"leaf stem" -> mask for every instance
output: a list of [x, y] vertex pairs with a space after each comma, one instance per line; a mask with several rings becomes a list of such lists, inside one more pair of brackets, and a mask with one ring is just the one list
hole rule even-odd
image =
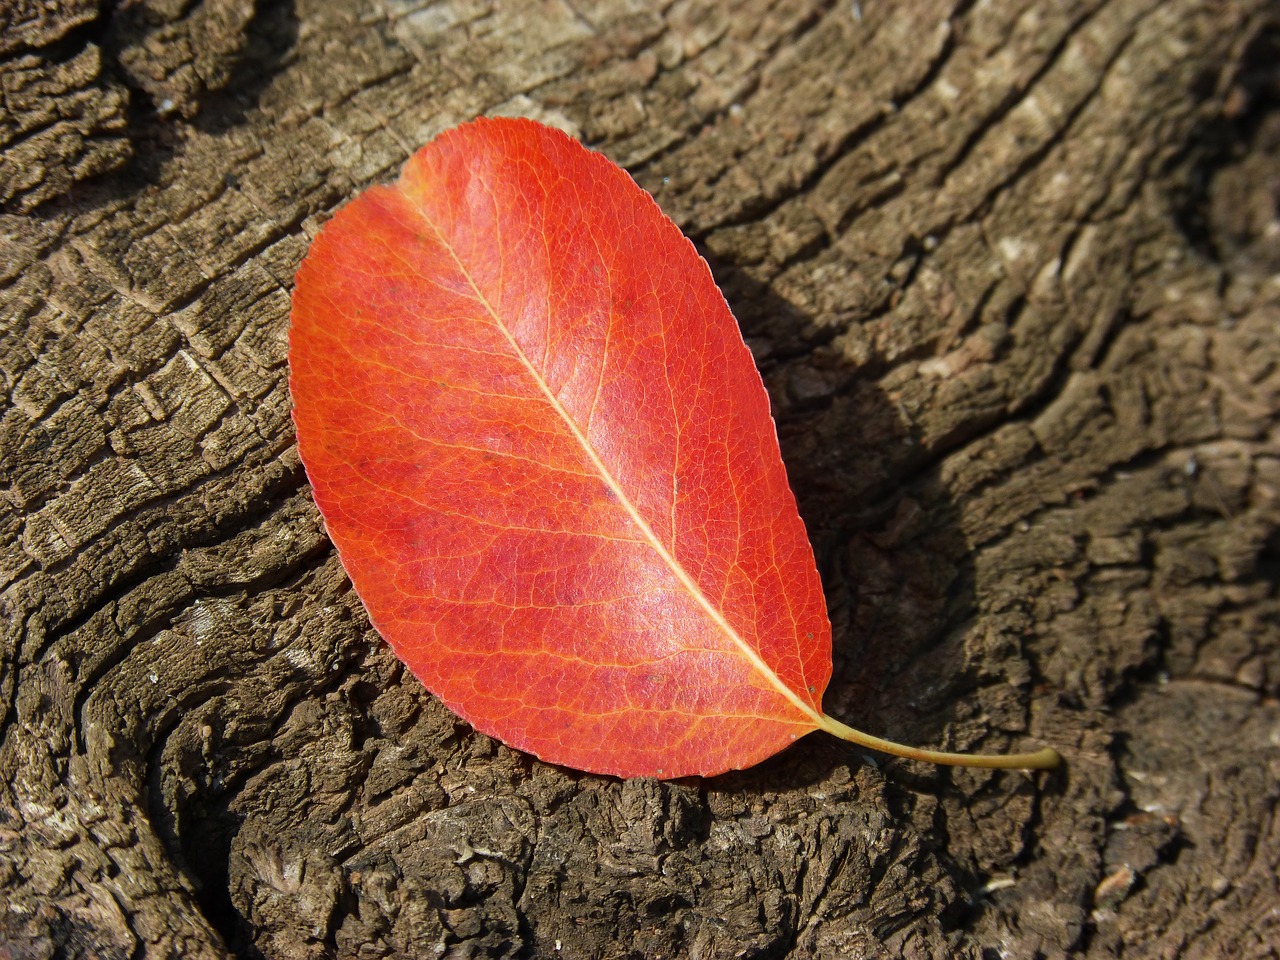
[[1000, 769], [1053, 769], [1061, 763], [1061, 757], [1056, 751], [1048, 747], [1029, 753], [997, 755], [965, 754], [914, 748], [864, 733], [823, 714], [820, 721], [820, 728], [844, 740], [902, 758], [943, 765]]

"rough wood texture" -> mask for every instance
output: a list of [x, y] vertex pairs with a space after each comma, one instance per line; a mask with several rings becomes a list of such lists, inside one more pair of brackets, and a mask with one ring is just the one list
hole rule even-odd
[[[121, 5], [21, 0], [2, 12], [0, 219], [0, 957], [1167, 957], [1276, 957], [1280, 856], [1280, 642], [1280, 220], [1280, 20], [1266, 0], [923, 0], [917, 3], [537, 4], [208, 0]], [[816, 735], [757, 769], [703, 783], [618, 782], [547, 767], [474, 734], [415, 685], [374, 636], [324, 536], [293, 447], [284, 366], [291, 276], [319, 222], [360, 188], [385, 179], [431, 134], [481, 112], [528, 114], [566, 127], [628, 167], [707, 252], [772, 388], [788, 463], [822, 564], [837, 634], [832, 714], [897, 739], [966, 749], [1055, 744], [1069, 765], [1045, 778], [877, 763]]]

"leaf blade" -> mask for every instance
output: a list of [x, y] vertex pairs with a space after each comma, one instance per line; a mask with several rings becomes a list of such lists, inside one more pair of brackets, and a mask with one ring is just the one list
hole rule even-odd
[[[322, 232], [299, 273], [291, 335], [291, 380], [301, 452], [332, 537], [377, 628], [422, 681], [477, 728], [553, 761], [602, 772], [675, 776], [749, 766], [820, 724], [820, 697], [830, 675], [830, 635], [813, 557], [783, 471], [763, 384], [702, 258], [626, 173], [562, 135], [527, 121], [481, 121], [445, 134], [411, 158], [395, 188], [375, 188], [343, 210]], [[323, 353], [346, 341], [346, 365]]]

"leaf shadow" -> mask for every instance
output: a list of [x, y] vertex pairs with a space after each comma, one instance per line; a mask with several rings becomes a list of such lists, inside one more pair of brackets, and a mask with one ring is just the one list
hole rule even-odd
[[[712, 268], [754, 354], [770, 394], [784, 462], [814, 549], [826, 592], [833, 629], [833, 676], [823, 702], [827, 714], [868, 733], [916, 746], [966, 749], [971, 745], [948, 740], [949, 727], [973, 713], [972, 697], [999, 664], [971, 664], [964, 639], [979, 617], [974, 563], [960, 523], [960, 508], [939, 476], [939, 461], [947, 451], [927, 450], [900, 402], [878, 384], [877, 370], [856, 365], [833, 344], [838, 328], [810, 316], [734, 264], [712, 260]], [[731, 774], [725, 780], [773, 779], [780, 770], [801, 781], [826, 777], [833, 767], [866, 757], [880, 764], [887, 758], [818, 734], [805, 739], [753, 775]]]

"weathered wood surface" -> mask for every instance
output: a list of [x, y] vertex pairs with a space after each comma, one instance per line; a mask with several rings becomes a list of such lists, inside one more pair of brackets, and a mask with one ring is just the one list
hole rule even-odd
[[[88, 0], [12, 0], [0, 10], [0, 383], [0, 957], [1250, 957], [1277, 956], [1280, 681], [1280, 281], [1280, 21], [1266, 0], [1053, 0], [674, 3], [269, 2], [144, 0], [105, 12]], [[405, 676], [372, 632], [325, 538], [294, 449], [284, 367], [291, 276], [322, 219], [440, 130], [482, 112], [527, 114], [564, 126], [629, 168], [709, 255], [772, 389], [789, 466], [822, 564], [837, 635], [830, 713], [877, 733], [960, 749], [1055, 744], [1069, 765], [1050, 777], [937, 770], [868, 759], [817, 735], [757, 769], [703, 783], [618, 782], [547, 767], [474, 734]]]

